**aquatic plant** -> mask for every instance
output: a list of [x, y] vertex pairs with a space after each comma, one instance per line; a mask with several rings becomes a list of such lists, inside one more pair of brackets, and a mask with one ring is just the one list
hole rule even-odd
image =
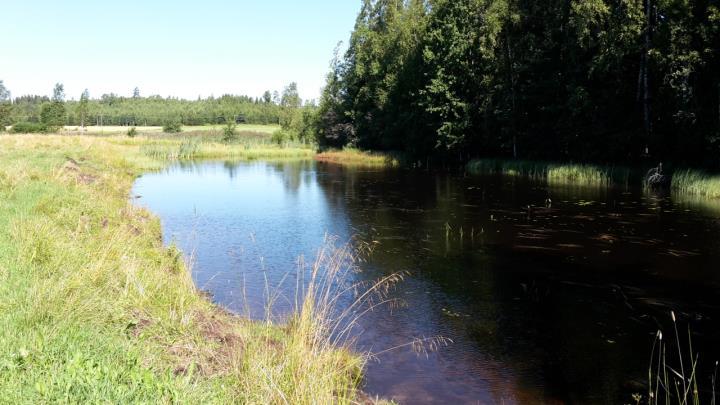
[[[144, 154], [154, 159], [169, 160], [210, 159], [214, 158], [231, 159], [281, 159], [310, 158], [314, 155], [314, 151], [306, 147], [281, 147], [272, 145], [239, 143], [227, 144], [197, 137], [184, 137], [176, 139], [141, 140], [136, 143]], [[111, 142], [119, 142], [123, 144], [133, 144], [126, 141], [111, 140]]]
[[671, 187], [673, 192], [686, 195], [694, 195], [712, 198], [720, 198], [720, 176], [716, 175], [710, 175], [704, 172], [697, 170], [682, 170], [674, 172], [672, 176]]
[[606, 186], [614, 183], [627, 183], [631, 175], [630, 169], [607, 166], [602, 166], [586, 164], [558, 163], [539, 161], [517, 160], [483, 159], [479, 159], [469, 162], [466, 169], [473, 174], [500, 174], [508, 176], [515, 176], [524, 177], [536, 180], [546, 180], [549, 184], [560, 185]]
[[606, 186], [612, 183], [612, 178], [610, 169], [592, 165], [576, 164], [568, 165], [550, 165], [547, 170], [547, 179], [549, 184], [568, 184], [594, 186]]
[[[691, 334], [688, 327], [686, 350], [682, 346], [675, 313], [671, 312], [674, 336], [674, 344], [668, 342], [661, 330], [657, 332], [653, 344], [648, 372], [648, 380], [647, 403], [651, 405], [670, 404], [686, 405], [691, 404], [700, 404], [704, 398], [700, 391], [697, 377], [699, 355], [693, 351]], [[711, 378], [712, 391], [705, 395], [712, 405], [716, 403], [715, 385], [718, 363], [715, 361], [715, 371]], [[641, 394], [636, 394], [635, 398], [638, 403], [642, 400]]]
[[400, 163], [400, 159], [392, 154], [388, 153], [362, 151], [358, 149], [347, 147], [341, 150], [331, 150], [322, 152], [316, 155], [315, 159], [319, 161], [352, 166], [379, 167], [397, 167]]

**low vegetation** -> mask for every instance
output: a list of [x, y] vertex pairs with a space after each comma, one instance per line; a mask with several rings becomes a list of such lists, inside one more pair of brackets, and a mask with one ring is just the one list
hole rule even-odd
[[565, 164], [535, 161], [489, 159], [472, 160], [467, 166], [469, 172], [475, 174], [498, 174], [527, 177], [537, 180], [546, 180], [549, 184], [562, 185], [607, 186], [613, 183], [628, 183], [631, 174], [629, 169], [585, 164]]
[[46, 133], [50, 131], [50, 129], [47, 125], [43, 123], [24, 122], [20, 122], [13, 125], [11, 129], [12, 133], [20, 134], [31, 133]]
[[[244, 403], [348, 403], [355, 401], [364, 358], [345, 349], [342, 340], [330, 339], [328, 309], [322, 305], [325, 294], [309, 286], [299, 313], [282, 327], [269, 322], [252, 322], [231, 315], [207, 302], [195, 289], [178, 249], [163, 247], [159, 220], [128, 202], [128, 194], [136, 174], [162, 168], [173, 155], [148, 153], [141, 138], [114, 137], [10, 135], [0, 137], [0, 330], [0, 398], [9, 403], [87, 402]], [[183, 146], [192, 155], [220, 155], [220, 146], [212, 143]], [[318, 259], [311, 274], [337, 274], [322, 269], [339, 260]], [[240, 146], [226, 150], [231, 157], [252, 156]], [[178, 144], [164, 139], [155, 143], [166, 148], [178, 148]]]
[[152, 140], [142, 139], [135, 141], [126, 139], [109, 141], [129, 145], [137, 145], [142, 153], [155, 159], [166, 160], [191, 159], [237, 159], [252, 160], [257, 159], [304, 158], [309, 159], [315, 154], [314, 150], [306, 147], [284, 147], [268, 144], [246, 144], [242, 143], [226, 144], [220, 141], [206, 140], [188, 137], [177, 139], [162, 139]]
[[332, 150], [319, 153], [314, 158], [319, 161], [352, 166], [383, 167], [395, 167], [399, 166], [400, 162], [398, 158], [388, 153], [362, 151], [354, 148], [345, 148], [341, 150]]
[[671, 186], [674, 192], [686, 195], [694, 195], [712, 198], [720, 198], [720, 176], [716, 175], [710, 175], [698, 170], [684, 170], [673, 173]]
[[164, 133], [173, 134], [182, 132], [182, 123], [179, 121], [167, 121], [163, 126], [163, 131]]

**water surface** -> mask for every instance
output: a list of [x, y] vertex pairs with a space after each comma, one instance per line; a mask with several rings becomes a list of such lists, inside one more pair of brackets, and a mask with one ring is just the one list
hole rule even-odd
[[363, 317], [357, 343], [360, 349], [378, 352], [424, 337], [445, 336], [455, 343], [423, 356], [408, 348], [390, 351], [368, 365], [365, 391], [406, 403], [631, 403], [631, 393], [643, 391], [653, 338], [658, 328], [669, 329], [671, 309], [679, 315], [681, 328], [692, 327], [694, 349], [701, 353], [700, 383], [708, 387], [715, 359], [720, 357], [720, 209], [714, 204], [698, 201], [681, 201], [631, 188], [561, 188], [511, 177], [427, 173], [418, 171], [354, 169], [308, 161], [274, 163], [185, 163], [139, 178], [134, 189], [142, 204], [161, 217], [166, 243], [175, 243], [192, 258], [194, 281], [218, 303], [237, 313], [262, 319], [269, 290], [280, 293], [276, 308], [292, 307], [299, 256], [310, 260], [328, 234], [378, 243], [356, 278], [370, 280], [400, 271], [409, 274], [391, 295], [406, 303], [402, 308], [376, 310]]

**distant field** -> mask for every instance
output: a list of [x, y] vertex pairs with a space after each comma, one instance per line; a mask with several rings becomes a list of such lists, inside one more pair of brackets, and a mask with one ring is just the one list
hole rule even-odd
[[[84, 133], [79, 126], [65, 126], [62, 133], [77, 134], [82, 133], [90, 135], [114, 135], [126, 133], [130, 127], [126, 126], [86, 126]], [[236, 127], [238, 132], [250, 132], [261, 133], [269, 135], [281, 128], [279, 125], [266, 125], [240, 124]], [[223, 125], [206, 125], [202, 126], [183, 126], [183, 132], [216, 132], [222, 130]], [[135, 126], [136, 130], [141, 134], [162, 134], [162, 126]]]

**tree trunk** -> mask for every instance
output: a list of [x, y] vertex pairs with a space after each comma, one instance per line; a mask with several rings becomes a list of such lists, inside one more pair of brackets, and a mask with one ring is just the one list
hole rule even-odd
[[650, 140], [652, 136], [651, 109], [651, 98], [649, 85], [649, 53], [651, 46], [651, 36], [653, 27], [652, 22], [652, 0], [644, 0], [645, 6], [645, 15], [646, 23], [644, 39], [644, 44], [643, 61], [641, 70], [642, 74], [642, 80], [643, 94], [642, 98], [643, 106], [643, 117], [646, 142]]
[[516, 111], [516, 100], [515, 81], [515, 77], [512, 59], [513, 59], [510, 41], [510, 36], [506, 31], [505, 35], [506, 41], [506, 46], [505, 53], [508, 78], [508, 83], [510, 88], [511, 94], [511, 129], [513, 133], [512, 138], [513, 157], [515, 160], [518, 156], [517, 147], [517, 131], [516, 122], [517, 118]]

